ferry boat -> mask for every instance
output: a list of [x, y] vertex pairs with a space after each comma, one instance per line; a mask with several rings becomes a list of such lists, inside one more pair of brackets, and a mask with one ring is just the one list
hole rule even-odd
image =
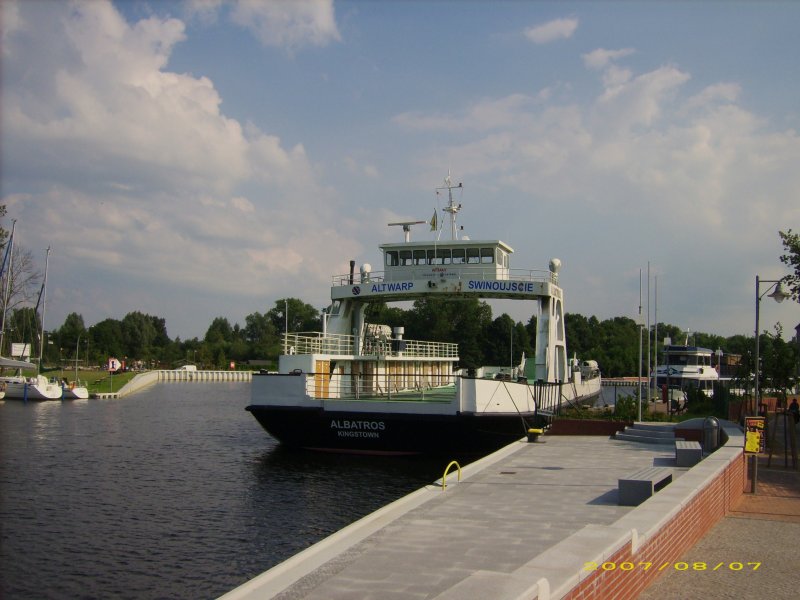
[[[558, 283], [560, 260], [551, 259], [547, 270], [511, 269], [510, 260], [513, 249], [501, 240], [472, 240], [458, 234], [455, 217], [463, 206], [454, 202], [452, 190], [464, 187], [452, 185], [448, 175], [444, 185], [450, 200], [442, 210], [450, 215], [451, 240], [411, 241], [411, 227], [426, 221], [389, 223], [404, 228], [404, 242], [381, 244], [383, 271], [375, 271], [366, 263], [355, 273], [355, 261], [350, 261], [350, 273], [332, 277], [331, 304], [324, 312], [322, 332], [286, 333], [277, 373], [254, 374], [249, 410], [267, 432], [288, 447], [339, 452], [405, 454], [458, 451], [488, 452], [526, 436], [529, 428], [545, 427], [563, 404], [593, 402], [600, 395], [600, 374], [596, 361], [567, 360], [563, 292]], [[526, 300], [538, 309], [535, 355], [515, 367], [466, 369], [460, 367], [457, 344], [405, 339], [403, 328], [366, 322], [366, 309], [371, 302], [398, 302], [429, 298], [469, 298]], [[436, 212], [430, 227], [435, 230]]]

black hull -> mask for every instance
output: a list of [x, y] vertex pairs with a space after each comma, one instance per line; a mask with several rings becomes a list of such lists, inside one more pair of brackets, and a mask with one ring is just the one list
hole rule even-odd
[[466, 413], [455, 415], [432, 415], [393, 413], [341, 412], [310, 408], [251, 405], [247, 408], [269, 434], [288, 447], [351, 453], [383, 454], [483, 453], [493, 451], [526, 436], [527, 429], [539, 424], [534, 413], [494, 415]]

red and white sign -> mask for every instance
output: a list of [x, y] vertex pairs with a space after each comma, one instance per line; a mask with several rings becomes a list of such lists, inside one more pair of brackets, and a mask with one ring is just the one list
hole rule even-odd
[[106, 369], [110, 372], [114, 372], [119, 370], [121, 366], [121, 364], [119, 360], [115, 358], [109, 358], [108, 361], [108, 369]]

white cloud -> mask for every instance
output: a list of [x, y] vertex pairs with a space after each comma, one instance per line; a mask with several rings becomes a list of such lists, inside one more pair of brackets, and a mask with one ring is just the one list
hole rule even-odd
[[282, 0], [239, 0], [233, 7], [231, 13], [232, 21], [254, 33], [261, 43], [267, 46], [277, 46], [292, 49], [308, 45], [317, 46], [324, 46], [341, 39], [335, 19], [333, 4], [333, 0], [294, 0], [290, 2]]
[[[177, 287], [198, 295], [228, 294], [233, 298], [267, 298], [287, 292], [322, 303], [329, 276], [359, 250], [344, 219], [337, 230], [330, 229], [336, 214], [335, 196], [318, 184], [302, 144], [287, 149], [278, 137], [249, 124], [243, 125], [221, 113], [221, 98], [210, 79], [168, 71], [167, 65], [174, 47], [186, 38], [183, 23], [175, 19], [151, 17], [129, 25], [108, 1], [65, 3], [21, 3], [16, 27], [3, 41], [4, 55], [27, 57], [5, 64], [2, 104], [2, 168], [6, 203], [29, 247], [52, 245], [59, 262], [76, 277], [60, 283], [62, 295], [74, 303], [66, 312], [96, 305], [119, 306], [120, 297], [134, 298], [142, 284], [161, 297]], [[59, 288], [59, 269], [54, 269], [54, 285]], [[103, 285], [112, 277], [117, 285]]]
[[609, 50], [600, 48], [586, 54], [582, 55], [583, 61], [587, 68], [594, 69], [601, 69], [605, 68], [612, 62], [624, 57], [629, 56], [635, 53], [634, 48], [628, 48], [616, 50]]
[[[457, 141], [437, 145], [419, 157], [420, 163], [454, 164], [474, 179], [493, 181], [524, 196], [534, 194], [536, 202], [577, 214], [620, 215], [621, 221], [657, 224], [658, 230], [677, 240], [704, 240], [708, 243], [749, 232], [737, 243], [741, 248], [776, 236], [777, 228], [797, 221], [800, 211], [795, 200], [800, 190], [800, 174], [792, 165], [800, 162], [800, 138], [795, 131], [772, 132], [762, 120], [735, 103], [739, 87], [729, 84], [712, 84], [694, 96], [686, 97], [682, 90], [691, 77], [686, 71], [667, 65], [647, 72], [615, 78], [604, 77], [594, 100], [559, 106], [563, 99], [543, 105], [515, 95], [483, 100], [446, 114], [400, 114], [395, 123], [431, 133], [445, 129], [463, 133]], [[758, 242], [750, 237], [758, 230]]]
[[567, 39], [571, 37], [577, 29], [579, 23], [577, 18], [559, 18], [533, 27], [529, 27], [524, 30], [524, 34], [528, 39], [536, 44], [545, 44], [562, 39]]

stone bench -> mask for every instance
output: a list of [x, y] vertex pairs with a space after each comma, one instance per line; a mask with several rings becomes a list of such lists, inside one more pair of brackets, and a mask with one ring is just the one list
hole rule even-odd
[[618, 502], [620, 505], [631, 506], [637, 506], [667, 485], [672, 482], [672, 470], [668, 468], [650, 467], [636, 472], [624, 478], [619, 478], [618, 483], [619, 497]]
[[675, 441], [675, 453], [676, 463], [678, 467], [690, 467], [695, 465], [702, 460], [702, 448], [699, 442], [695, 441]]

